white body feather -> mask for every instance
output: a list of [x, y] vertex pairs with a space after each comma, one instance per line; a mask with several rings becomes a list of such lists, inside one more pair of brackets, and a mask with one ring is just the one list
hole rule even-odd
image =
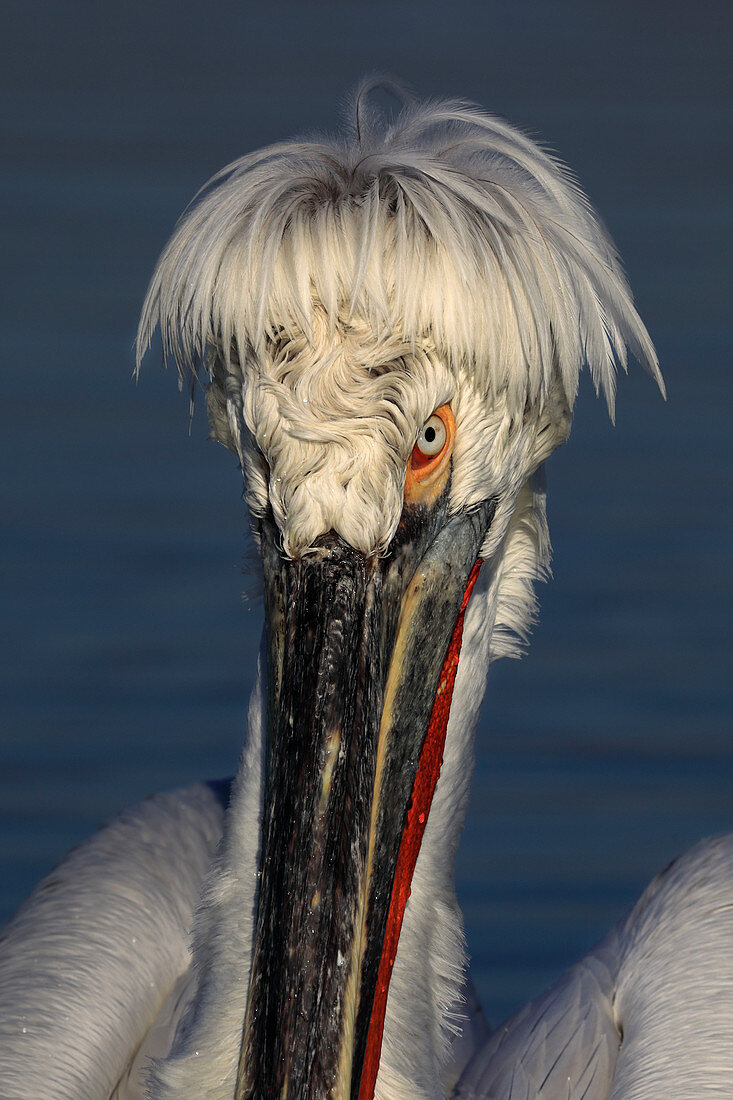
[[[733, 836], [703, 842], [659, 876], [627, 917], [597, 947], [544, 994], [489, 1036], [479, 1011], [465, 1002], [460, 918], [446, 873], [429, 882], [432, 863], [421, 858], [424, 873], [406, 911], [407, 938], [400, 940], [401, 979], [391, 992], [378, 1094], [382, 1100], [455, 1096], [457, 1100], [655, 1100], [666, 1095], [685, 1100], [733, 1093]], [[122, 816], [76, 851], [37, 889], [8, 928], [0, 946], [0, 1099], [15, 1100], [145, 1100], [150, 1057], [166, 1056], [179, 1021], [200, 1005], [199, 978], [191, 970], [190, 924], [207, 872], [221, 880], [221, 861], [214, 862], [224, 816], [220, 798], [202, 786], [147, 801]], [[208, 995], [208, 1022], [223, 1024], [216, 1053], [191, 1045], [186, 1057], [165, 1064], [175, 1085], [166, 1095], [184, 1098], [232, 1096], [232, 1086], [215, 1083], [228, 1078], [238, 1049], [240, 993], [227, 1003], [226, 982]], [[241, 976], [238, 957], [220, 940], [211, 974], [221, 977], [229, 965], [228, 987]], [[210, 897], [198, 920], [199, 932], [243, 885], [240, 880]], [[439, 1010], [447, 987], [460, 994], [447, 1018]], [[446, 1047], [444, 1023], [453, 1029], [452, 1047]]]
[[632, 911], [590, 954], [559, 979], [558, 983], [498, 1029], [468, 1065], [455, 1094], [457, 1100], [519, 1100], [529, 1096], [550, 1100], [645, 1100], [667, 1097], [685, 1100], [733, 1096], [733, 835], [704, 841], [669, 866], [648, 888]]
[[[211, 863], [221, 833], [224, 811], [221, 798], [204, 784], [174, 794], [158, 796], [125, 813], [75, 850], [42, 882], [4, 930], [0, 942], [0, 1095], [5, 1100], [107, 1100], [128, 1070], [138, 1048], [148, 1037], [180, 977], [189, 969], [189, 933], [204, 876]], [[164, 1050], [170, 1037], [159, 1038]]]

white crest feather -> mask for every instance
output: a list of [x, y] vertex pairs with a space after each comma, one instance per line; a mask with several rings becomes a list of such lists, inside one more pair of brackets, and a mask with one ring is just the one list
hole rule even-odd
[[[634, 307], [615, 249], [567, 168], [522, 133], [471, 104], [458, 101], [416, 101], [393, 84], [389, 89], [403, 100], [402, 110], [391, 122], [367, 107], [374, 80], [357, 89], [350, 131], [342, 135], [281, 142], [252, 153], [229, 165], [209, 182], [180, 221], [155, 270], [142, 314], [137, 343], [138, 365], [159, 324], [166, 354], [172, 354], [182, 372], [195, 371], [215, 354], [228, 366], [233, 348], [241, 355], [260, 354], [269, 335], [311, 336], [316, 313], [333, 325], [357, 317], [376, 334], [437, 347], [449, 367], [471, 370], [475, 386], [487, 396], [501, 394], [512, 412], [541, 403], [559, 383], [571, 407], [584, 363], [613, 413], [616, 363], [625, 368], [627, 346], [663, 388], [653, 345]], [[215, 386], [225, 387], [227, 371], [217, 371]]]

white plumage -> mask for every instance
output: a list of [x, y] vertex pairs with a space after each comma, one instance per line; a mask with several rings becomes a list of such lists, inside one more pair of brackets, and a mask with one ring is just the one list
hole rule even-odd
[[[532, 620], [534, 582], [550, 565], [542, 462], [567, 435], [581, 367], [586, 363], [613, 411], [615, 362], [625, 366], [627, 345], [662, 387], [654, 350], [634, 307], [611, 243], [568, 171], [515, 129], [468, 104], [411, 102], [388, 124], [370, 110], [368, 83], [356, 92], [351, 130], [345, 137], [281, 143], [245, 157], [215, 177], [183, 218], [157, 266], [143, 311], [137, 352], [141, 358], [157, 325], [182, 374], [206, 370], [212, 431], [240, 457], [253, 528], [272, 515], [284, 558], [299, 559], [332, 531], [367, 560], [388, 556], [405, 507], [405, 474], [419, 429], [436, 408], [449, 404], [455, 419], [455, 445], [445, 492], [448, 518], [471, 514], [490, 498], [494, 515], [480, 548], [485, 564], [468, 607], [442, 766], [415, 869], [391, 979], [375, 1096], [380, 1100], [639, 1097], [733, 1095], [733, 840], [702, 844], [655, 881], [627, 919], [549, 992], [491, 1035], [472, 1000], [452, 868], [468, 800], [476, 723], [490, 660], [517, 653]], [[10, 924], [0, 947], [0, 1097], [8, 1100], [234, 1097], [257, 915], [267, 710], [263, 659], [249, 711], [247, 738], [225, 818], [228, 790], [205, 787], [158, 797], [123, 816], [75, 852], [40, 886]]]

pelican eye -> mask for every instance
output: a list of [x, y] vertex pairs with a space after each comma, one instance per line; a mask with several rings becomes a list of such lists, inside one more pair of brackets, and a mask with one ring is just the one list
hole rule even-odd
[[440, 416], [433, 414], [425, 423], [420, 430], [415, 446], [420, 453], [427, 457], [432, 457], [440, 453], [445, 445], [448, 435], [446, 426]]
[[415, 503], [424, 502], [425, 494], [432, 497], [433, 491], [441, 491], [449, 474], [455, 427], [453, 415], [449, 405], [442, 405], [426, 420], [419, 432], [407, 467], [405, 487], [405, 501]]

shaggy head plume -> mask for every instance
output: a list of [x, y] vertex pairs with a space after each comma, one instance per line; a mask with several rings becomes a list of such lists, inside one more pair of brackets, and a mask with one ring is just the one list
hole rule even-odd
[[[350, 127], [344, 135], [283, 142], [249, 154], [215, 175], [183, 216], [157, 265], [145, 302], [138, 337], [138, 364], [159, 324], [165, 353], [173, 355], [182, 374], [206, 369], [210, 378], [209, 405], [215, 436], [239, 453], [246, 474], [248, 502], [256, 515], [270, 501], [289, 553], [306, 547], [318, 533], [332, 527], [361, 549], [384, 550], [400, 516], [405, 462], [422, 422], [441, 401], [454, 400], [474, 423], [485, 421], [479, 468], [489, 450], [499, 456], [528, 422], [546, 434], [541, 447], [530, 447], [519, 467], [522, 484], [550, 449], [565, 437], [583, 363], [613, 412], [616, 364], [625, 368], [627, 346], [663, 387], [653, 346], [636, 310], [612, 244], [568, 170], [513, 127], [466, 102], [419, 102], [391, 86], [404, 103], [396, 118], [387, 120], [367, 107], [374, 80], [356, 90]], [[453, 488], [456, 507], [470, 504], [476, 480], [485, 496], [486, 473], [464, 467]]]

